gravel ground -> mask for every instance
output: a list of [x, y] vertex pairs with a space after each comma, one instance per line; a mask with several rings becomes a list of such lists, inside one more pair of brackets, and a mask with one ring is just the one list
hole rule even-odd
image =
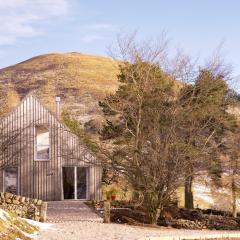
[[89, 208], [84, 202], [80, 201], [73, 201], [69, 200], [67, 201], [56, 201], [48, 202], [47, 218], [47, 222], [53, 223], [73, 221], [88, 221], [101, 222], [104, 220], [100, 217]]
[[180, 239], [179, 237], [187, 236], [188, 239], [191, 238], [193, 239], [200, 236], [203, 240], [204, 237], [209, 238], [209, 234], [213, 235], [217, 233], [220, 235], [214, 237], [220, 237], [224, 234], [230, 234], [237, 233], [240, 240], [240, 232], [222, 231], [208, 231], [182, 230], [162, 228], [161, 229], [157, 228], [137, 227], [125, 225], [115, 224], [106, 224], [94, 222], [80, 221], [71, 221], [73, 222], [57, 223], [51, 225], [50, 229], [41, 230], [35, 237], [35, 239], [40, 240], [104, 240], [134, 240], [145, 239], [149, 237], [155, 237], [152, 239], [157, 239], [156, 237], [161, 237], [161, 239]]
[[[54, 202], [48, 202], [48, 223], [39, 226], [41, 230], [35, 236], [35, 240], [141, 240], [150, 239], [149, 237], [153, 237], [152, 239], [159, 240], [161, 236], [161, 240], [168, 240], [173, 239], [177, 240], [181, 237], [194, 239], [195, 238], [202, 238], [206, 237], [209, 238], [209, 233], [213, 237], [214, 232], [220, 234], [214, 238], [217, 238], [227, 232], [219, 231], [204, 231], [182, 230], [167, 228], [161, 228], [139, 227], [117, 224], [105, 224], [101, 223], [102, 219], [81, 201], [56, 201]], [[240, 240], [240, 230], [238, 236]]]

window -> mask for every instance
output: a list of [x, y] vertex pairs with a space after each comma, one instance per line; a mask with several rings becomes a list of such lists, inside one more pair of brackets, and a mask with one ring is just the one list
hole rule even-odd
[[4, 170], [4, 190], [5, 192], [9, 192], [14, 194], [18, 194], [18, 168], [16, 167], [6, 167]]
[[35, 133], [35, 160], [49, 160], [50, 158], [50, 146], [49, 131], [46, 127], [42, 126], [36, 126]]

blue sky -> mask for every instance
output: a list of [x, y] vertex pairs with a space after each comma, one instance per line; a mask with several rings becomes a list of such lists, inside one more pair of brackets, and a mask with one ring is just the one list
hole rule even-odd
[[37, 55], [52, 52], [69, 52], [74, 51], [102, 55], [107, 55], [107, 47], [114, 43], [118, 34], [122, 32], [132, 32], [136, 30], [141, 38], [150, 38], [159, 36], [163, 30], [167, 32], [173, 48], [180, 48], [193, 57], [200, 57], [201, 60], [205, 59], [218, 47], [221, 42], [224, 42], [223, 53], [228, 62], [232, 63], [235, 75], [240, 74], [240, 0], [234, 0], [124, 0], [89, 0], [85, 1], [81, 0], [0, 0], [0, 68], [11, 65]]

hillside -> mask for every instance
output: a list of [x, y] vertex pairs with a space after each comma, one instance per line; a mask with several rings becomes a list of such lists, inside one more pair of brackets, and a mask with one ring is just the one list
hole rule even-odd
[[[5, 212], [4, 210], [0, 209], [0, 239], [3, 240], [13, 240], [17, 239], [28, 240], [33, 239], [29, 236], [40, 229], [38, 227], [33, 225], [29, 223], [30, 221], [28, 219], [27, 221], [18, 217], [11, 213]], [[30, 222], [36, 224], [37, 222], [32, 221]], [[40, 222], [39, 225], [41, 224]]]
[[19, 101], [23, 97], [30, 92], [34, 92], [37, 96], [53, 110], [55, 110], [55, 96], [61, 96], [62, 102], [62, 109], [67, 109], [84, 124], [90, 120], [101, 118], [101, 112], [98, 107], [98, 101], [102, 99], [107, 93], [114, 92], [117, 88], [117, 82], [118, 64], [110, 58], [91, 55], [86, 55], [78, 53], [65, 53], [63, 54], [48, 54], [35, 57], [20, 63], [0, 70], [0, 93], [4, 102], [8, 109], [14, 107]]

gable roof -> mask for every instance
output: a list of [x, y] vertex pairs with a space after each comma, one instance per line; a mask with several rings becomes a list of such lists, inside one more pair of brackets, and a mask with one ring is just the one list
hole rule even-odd
[[31, 92], [26, 95], [26, 96], [22, 98], [18, 104], [12, 109], [11, 108], [11, 112], [10, 110], [9, 113], [4, 116], [5, 117], [0, 118], [0, 122], [4, 121], [4, 120], [16, 111], [16, 109], [20, 107], [23, 103], [25, 101], [30, 98], [32, 98], [45, 108], [55, 119], [67, 129], [70, 131], [66, 125], [59, 119], [56, 113], [46, 106], [46, 104], [45, 104], [36, 96], [32, 93]]
[[28, 101], [28, 99], [32, 99], [40, 104], [40, 106], [46, 110], [60, 125], [60, 127], [64, 130], [68, 131], [70, 133], [71, 137], [77, 138], [79, 145], [87, 151], [92, 157], [96, 158], [95, 154], [83, 143], [82, 142], [76, 134], [72, 133], [70, 129], [61, 121], [55, 112], [54, 112], [50, 109], [37, 97], [32, 93], [28, 93], [18, 104], [15, 108], [10, 111], [9, 113], [0, 120], [0, 124], [4, 122], [3, 121], [11, 116], [19, 108], [23, 105], [25, 101]]

